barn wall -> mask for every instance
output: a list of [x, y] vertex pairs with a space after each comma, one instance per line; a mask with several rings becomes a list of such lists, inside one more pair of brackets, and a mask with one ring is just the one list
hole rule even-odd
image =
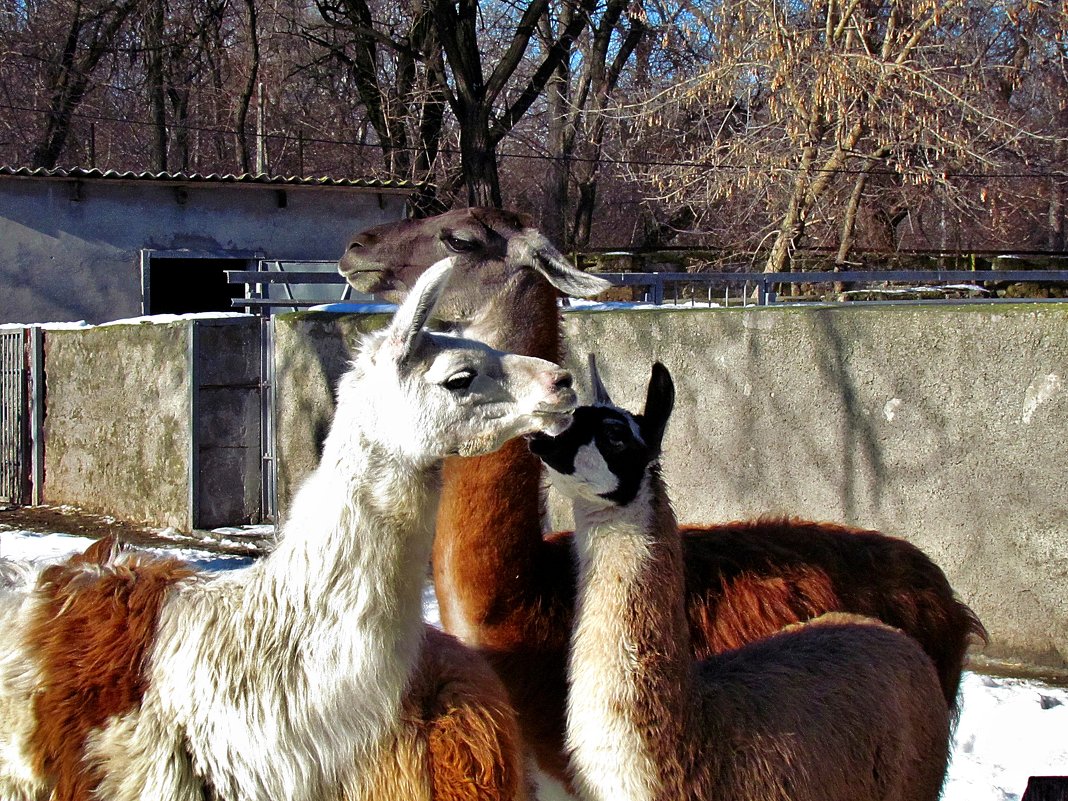
[[[617, 402], [640, 406], [651, 361], [661, 359], [675, 376], [679, 400], [665, 442], [664, 469], [681, 522], [718, 521], [769, 514], [787, 514], [875, 528], [913, 541], [941, 565], [964, 600], [979, 614], [992, 635], [987, 657], [1061, 669], [1068, 668], [1068, 426], [1068, 306], [1053, 304], [731, 309], [567, 313], [564, 328], [582, 386], [586, 352], [596, 351], [607, 384]], [[315, 444], [331, 415], [330, 386], [345, 365], [337, 347], [358, 323], [344, 317], [296, 315], [279, 318], [277, 396], [285, 412], [278, 429], [283, 509], [300, 479], [316, 462]], [[567, 509], [553, 501], [554, 525], [569, 526]]]
[[140, 250], [182, 251], [198, 255], [258, 256], [283, 260], [333, 260], [339, 258], [348, 237], [359, 229], [402, 218], [406, 197], [402, 194], [382, 194], [370, 189], [286, 186], [284, 207], [277, 188], [268, 186], [213, 184], [174, 186], [147, 181], [93, 180], [74, 181], [49, 178], [4, 177], [0, 179], [0, 282], [5, 288], [4, 302], [0, 304], [0, 321], [25, 323], [84, 320], [92, 324], [140, 315], [141, 309]]

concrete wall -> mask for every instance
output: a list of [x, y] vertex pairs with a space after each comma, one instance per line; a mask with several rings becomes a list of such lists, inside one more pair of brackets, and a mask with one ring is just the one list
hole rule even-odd
[[[640, 406], [652, 360], [663, 360], [675, 377], [679, 399], [665, 445], [665, 472], [682, 522], [716, 521], [766, 514], [787, 514], [872, 527], [913, 541], [943, 567], [959, 594], [982, 618], [992, 637], [985, 656], [1062, 669], [1068, 667], [1068, 401], [1068, 306], [1022, 304], [666, 311], [576, 312], [566, 315], [565, 329], [577, 374], [588, 350], [597, 351], [605, 380], [617, 403]], [[279, 448], [287, 493], [314, 463], [316, 438], [330, 420], [329, 384], [343, 368], [337, 336], [364, 324], [350, 318], [294, 317], [279, 320], [277, 394], [287, 416], [279, 418]], [[567, 511], [557, 501], [552, 504], [555, 525], [567, 525]]]
[[[202, 183], [177, 185], [147, 180], [84, 179], [76, 183], [66, 179], [0, 176], [0, 283], [5, 289], [4, 303], [0, 304], [0, 322], [44, 322], [85, 320], [92, 324], [141, 314], [140, 250], [181, 251], [194, 255], [253, 255], [282, 260], [339, 259], [348, 237], [358, 229], [402, 218], [407, 195], [362, 188], [240, 185]], [[279, 207], [279, 189], [285, 189], [286, 206]]]
[[188, 324], [176, 323], [165, 325], [112, 326], [66, 331], [47, 331], [45, 341], [46, 409], [44, 434], [45, 466], [42, 501], [49, 504], [69, 504], [130, 520], [184, 528], [189, 525], [188, 500], [189, 455], [191, 450], [189, 344]]
[[274, 385], [277, 498], [282, 517], [300, 483], [317, 466], [323, 440], [333, 417], [336, 382], [347, 367], [351, 352], [361, 334], [384, 326], [390, 315], [362, 315], [315, 312], [298, 312], [274, 317], [275, 365]]
[[260, 514], [259, 359], [257, 322], [251, 318], [190, 319], [164, 324], [115, 325], [45, 332], [44, 478], [40, 500], [47, 504], [70, 504], [135, 522], [184, 529], [258, 521]]

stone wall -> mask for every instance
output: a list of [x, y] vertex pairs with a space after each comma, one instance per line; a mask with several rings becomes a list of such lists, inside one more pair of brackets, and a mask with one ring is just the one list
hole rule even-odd
[[163, 325], [113, 326], [68, 330], [48, 330], [45, 339], [46, 413], [44, 423], [45, 472], [42, 499], [47, 504], [69, 504], [134, 521], [179, 527], [188, 527], [191, 375], [188, 366], [189, 337], [188, 324], [175, 323]]

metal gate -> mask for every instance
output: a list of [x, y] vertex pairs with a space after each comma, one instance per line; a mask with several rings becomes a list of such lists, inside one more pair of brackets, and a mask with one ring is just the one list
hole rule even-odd
[[0, 330], [0, 503], [24, 504], [28, 481], [26, 436], [28, 432], [27, 417], [28, 405], [25, 330]]

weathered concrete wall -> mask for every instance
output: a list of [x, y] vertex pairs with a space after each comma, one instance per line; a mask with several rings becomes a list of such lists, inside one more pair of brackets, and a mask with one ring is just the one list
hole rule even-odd
[[184, 530], [259, 521], [261, 469], [259, 351], [259, 322], [251, 318], [186, 319], [164, 324], [113, 325], [69, 330], [47, 330], [45, 336], [44, 503], [71, 505], [154, 526], [172, 526]]
[[162, 325], [110, 326], [78, 330], [49, 330], [45, 337], [46, 414], [44, 426], [45, 472], [42, 501], [49, 504], [68, 504], [138, 522], [183, 528], [189, 527], [190, 386], [188, 322]]
[[298, 312], [274, 317], [275, 361], [274, 395], [275, 414], [277, 498], [282, 517], [301, 482], [317, 465], [323, 441], [333, 417], [336, 382], [345, 370], [360, 334], [383, 327], [390, 315], [362, 315], [315, 312]]
[[150, 181], [82, 180], [76, 193], [73, 181], [56, 178], [24, 178], [0, 176], [0, 282], [5, 288], [4, 304], [0, 304], [0, 322], [43, 322], [84, 320], [94, 323], [137, 316], [141, 313], [141, 249], [222, 256], [229, 254], [285, 260], [333, 260], [339, 258], [348, 237], [359, 229], [402, 218], [407, 195], [377, 192], [373, 189], [285, 186], [286, 206], [278, 205], [278, 187], [250, 185], [186, 184], [181, 187]]
[[[768, 514], [788, 514], [876, 528], [914, 542], [943, 567], [957, 591], [983, 619], [992, 637], [986, 656], [1058, 668], [1068, 667], [1068, 390], [1068, 306], [1022, 304], [987, 306], [922, 306], [599, 312], [566, 314], [565, 328], [577, 375], [584, 386], [585, 353], [597, 352], [606, 383], [618, 403], [641, 405], [651, 362], [659, 358], [673, 371], [679, 397], [665, 445], [664, 469], [682, 522], [717, 521]], [[337, 321], [286, 319], [276, 358], [285, 362], [298, 341], [305, 354], [279, 379], [277, 392], [291, 411], [278, 427], [282, 465], [289, 488], [315, 463], [314, 434], [329, 422], [323, 383], [335, 380], [343, 365], [333, 357], [316, 359], [313, 352], [336, 353], [339, 332], [360, 324], [341, 317]], [[554, 524], [568, 526], [567, 510], [553, 502]]]

